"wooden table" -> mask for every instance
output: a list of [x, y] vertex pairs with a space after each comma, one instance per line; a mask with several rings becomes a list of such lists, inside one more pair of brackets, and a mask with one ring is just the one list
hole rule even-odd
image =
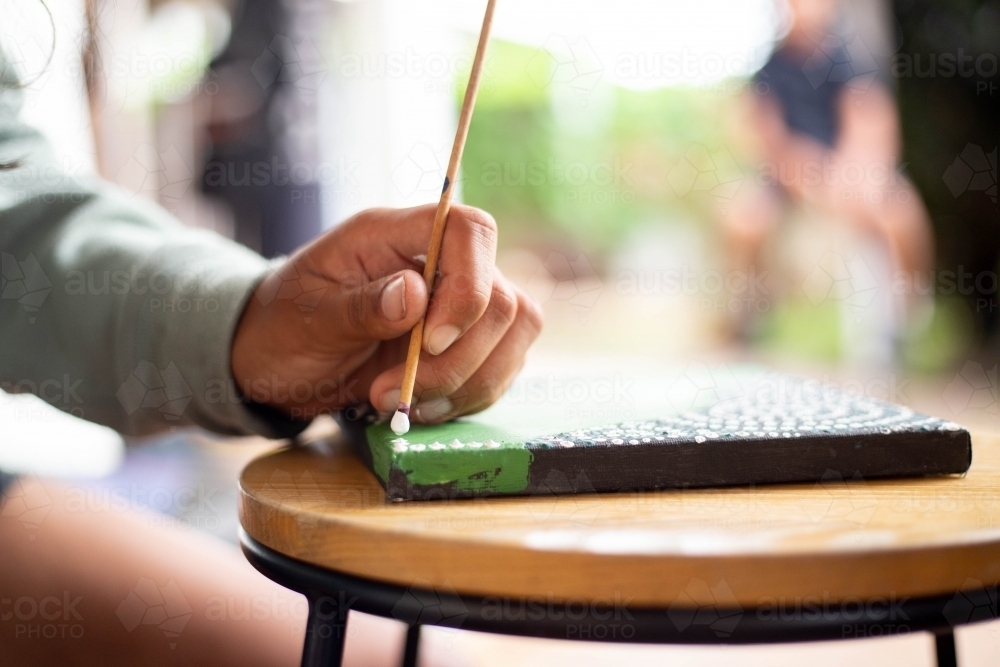
[[1000, 571], [1000, 436], [973, 434], [973, 465], [967, 476], [908, 480], [844, 480], [834, 475], [815, 485], [403, 503], [388, 504], [378, 483], [338, 437], [278, 451], [251, 462], [241, 476], [240, 517], [244, 552], [263, 574], [308, 596], [311, 612], [302, 665], [340, 664], [348, 608], [393, 617], [411, 624], [404, 664], [414, 664], [420, 624], [433, 624], [504, 633], [603, 641], [686, 643], [746, 643], [866, 637], [920, 631], [936, 634], [939, 666], [956, 664], [952, 630], [958, 625], [997, 617], [997, 588]]

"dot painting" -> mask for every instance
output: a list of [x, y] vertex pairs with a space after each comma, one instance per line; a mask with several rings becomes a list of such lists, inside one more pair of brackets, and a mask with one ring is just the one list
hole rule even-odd
[[405, 436], [398, 436], [372, 412], [358, 412], [340, 420], [351, 444], [383, 485], [388, 499], [394, 501], [490, 496], [634, 491], [671, 488], [816, 482], [834, 473], [844, 479], [959, 474], [971, 465], [971, 439], [967, 431], [956, 424], [917, 413], [909, 408], [846, 392], [814, 382], [769, 373], [738, 394], [697, 409], [674, 413], [666, 409], [657, 418], [528, 435], [504, 430], [471, 418], [434, 426], [415, 425]]

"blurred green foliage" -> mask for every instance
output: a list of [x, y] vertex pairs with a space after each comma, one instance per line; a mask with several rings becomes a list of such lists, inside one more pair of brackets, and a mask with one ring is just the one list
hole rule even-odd
[[594, 255], [607, 256], [639, 225], [681, 221], [703, 225], [712, 218], [712, 192], [698, 183], [670, 181], [671, 172], [693, 148], [710, 153], [725, 148], [722, 114], [733, 95], [690, 89], [661, 89], [647, 92], [629, 91], [600, 81], [591, 90], [554, 79], [556, 66], [548, 52], [497, 40], [492, 44], [463, 161], [463, 194], [465, 202], [487, 209], [503, 222], [505, 242], [519, 244], [568, 234], [574, 242]]

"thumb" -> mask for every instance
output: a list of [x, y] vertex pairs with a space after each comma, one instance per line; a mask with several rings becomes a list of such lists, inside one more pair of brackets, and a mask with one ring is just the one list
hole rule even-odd
[[389, 340], [398, 337], [411, 329], [425, 312], [428, 300], [426, 287], [420, 274], [411, 270], [403, 270], [346, 292], [335, 308], [341, 329], [346, 335], [359, 339]]

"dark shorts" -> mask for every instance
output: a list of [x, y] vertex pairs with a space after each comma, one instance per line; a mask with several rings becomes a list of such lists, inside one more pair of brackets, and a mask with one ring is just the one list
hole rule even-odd
[[2, 502], [5, 492], [14, 482], [16, 478], [15, 476], [0, 471], [0, 502]]

